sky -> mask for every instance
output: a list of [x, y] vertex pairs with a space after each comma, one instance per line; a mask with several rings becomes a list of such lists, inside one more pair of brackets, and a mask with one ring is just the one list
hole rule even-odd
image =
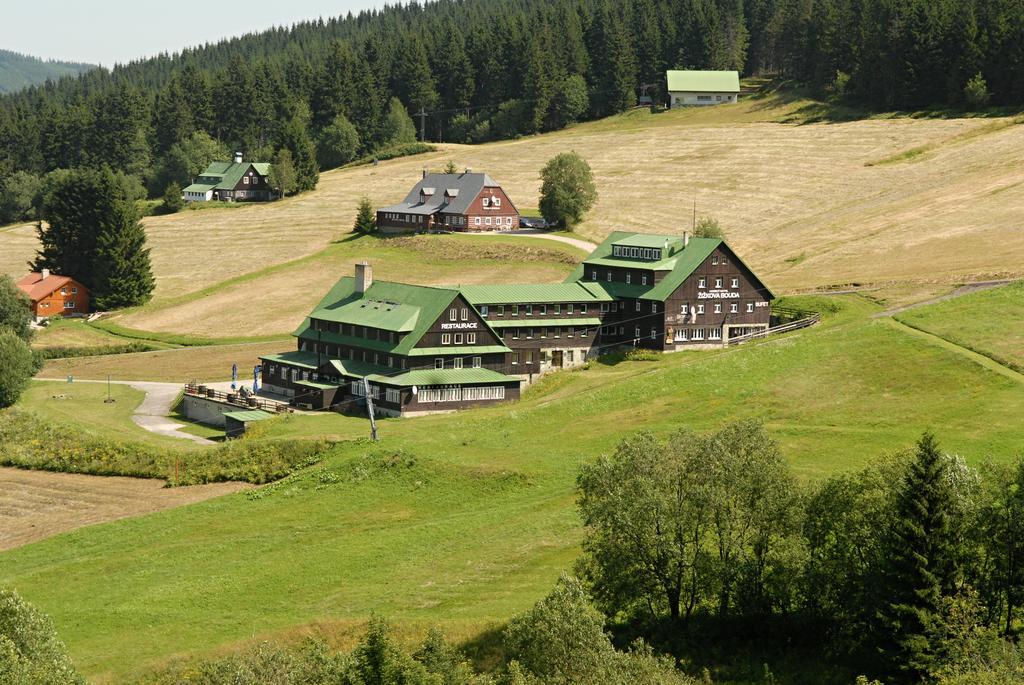
[[309, 19], [336, 16], [384, 5], [384, 0], [237, 0], [233, 2], [176, 2], [172, 0], [19, 0], [3, 2], [0, 24], [0, 48], [38, 57], [111, 66], [164, 52], [176, 52], [186, 47]]

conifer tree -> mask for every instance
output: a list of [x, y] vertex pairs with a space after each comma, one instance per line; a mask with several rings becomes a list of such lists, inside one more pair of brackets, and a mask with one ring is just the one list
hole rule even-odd
[[167, 152], [173, 145], [187, 138], [195, 130], [195, 124], [186, 97], [182, 91], [179, 78], [175, 76], [161, 92], [157, 94], [154, 110], [155, 148], [158, 154]]
[[300, 116], [296, 116], [282, 128], [282, 146], [290, 151], [295, 174], [295, 186], [297, 191], [301, 192], [314, 189], [319, 181], [319, 171], [315, 147], [309, 135], [307, 127]]
[[606, 1], [598, 12], [593, 29], [591, 53], [593, 63], [590, 100], [593, 113], [597, 116], [605, 116], [623, 111], [636, 104], [636, 63], [631, 42], [621, 18], [615, 11], [610, 3]]
[[376, 231], [376, 215], [373, 207], [370, 201], [367, 197], [362, 197], [358, 205], [357, 214], [353, 228], [354, 232], [368, 234], [372, 233]]
[[948, 462], [931, 433], [925, 433], [918, 442], [916, 454], [897, 492], [894, 525], [888, 536], [883, 602], [878, 614], [881, 648], [891, 667], [916, 680], [926, 676], [937, 660], [938, 647], [930, 638], [943, 609], [943, 599], [953, 596], [957, 574], [957, 556], [954, 532], [954, 492], [948, 477]]

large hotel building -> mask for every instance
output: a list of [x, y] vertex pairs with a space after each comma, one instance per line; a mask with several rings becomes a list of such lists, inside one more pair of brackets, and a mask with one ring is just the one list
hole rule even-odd
[[297, 350], [262, 357], [264, 388], [291, 397], [300, 407], [330, 408], [369, 393], [379, 414], [395, 416], [445, 411], [518, 398], [522, 383], [546, 372], [583, 363], [586, 359], [617, 347], [640, 347], [668, 351], [721, 345], [730, 338], [770, 327], [771, 293], [723, 240], [614, 232], [563, 283], [434, 287], [374, 281], [370, 265], [357, 263], [355, 277], [342, 277], [296, 330]]

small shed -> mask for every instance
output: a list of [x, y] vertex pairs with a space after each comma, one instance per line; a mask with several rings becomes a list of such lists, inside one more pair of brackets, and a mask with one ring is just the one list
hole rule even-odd
[[225, 433], [227, 438], [241, 437], [246, 431], [248, 424], [254, 422], [272, 418], [274, 414], [261, 410], [243, 410], [245, 411], [228, 412], [223, 414], [225, 421]]
[[702, 106], [737, 103], [740, 90], [738, 71], [717, 71], [671, 70], [666, 73], [670, 108], [693, 106]]

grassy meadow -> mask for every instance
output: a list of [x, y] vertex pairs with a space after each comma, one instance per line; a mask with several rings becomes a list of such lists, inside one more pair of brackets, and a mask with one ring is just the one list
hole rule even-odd
[[897, 319], [905, 324], [933, 334], [958, 345], [972, 350], [1020, 372], [1024, 372], [1024, 280], [995, 289], [972, 293], [926, 307], [911, 309], [896, 315]]
[[[152, 303], [115, 320], [129, 329], [221, 339], [262, 336], [285, 331], [337, 277], [350, 272], [353, 259], [369, 258], [380, 276], [431, 283], [559, 279], [558, 259], [519, 256], [512, 247], [502, 258], [480, 256], [457, 238], [437, 239], [435, 247], [413, 244], [391, 247], [348, 239], [360, 196], [380, 205], [400, 201], [424, 168], [441, 169], [448, 161], [492, 174], [526, 212], [538, 206], [539, 168], [556, 153], [574, 149], [587, 159], [595, 172], [600, 199], [577, 230], [580, 237], [597, 241], [613, 230], [680, 232], [689, 226], [695, 201], [698, 214], [717, 217], [740, 255], [775, 289], [790, 292], [851, 283], [918, 284], [938, 292], [957, 281], [1022, 274], [1024, 234], [1017, 229], [1024, 202], [1020, 119], [890, 115], [845, 121], [850, 116], [789, 92], [769, 92], [744, 97], [736, 106], [676, 110], [654, 114], [642, 109], [552, 133], [480, 145], [442, 144], [432, 153], [324, 172], [318, 190], [271, 204], [241, 206], [228, 211], [190, 211], [144, 218], [158, 286]], [[33, 225], [0, 228], [0, 271], [20, 276], [37, 248]]]
[[232, 648], [255, 639], [290, 639], [316, 631], [342, 643], [372, 611], [390, 618], [412, 635], [435, 623], [457, 638], [471, 638], [498, 625], [542, 596], [576, 557], [582, 532], [575, 512], [574, 485], [577, 465], [613, 448], [623, 435], [641, 428], [663, 434], [682, 426], [708, 431], [736, 418], [755, 417], [764, 421], [802, 481], [810, 482], [911, 445], [925, 428], [935, 429], [944, 448], [976, 464], [987, 458], [1007, 460], [1023, 453], [1024, 375], [997, 373], [971, 353], [886, 319], [872, 318], [882, 307], [859, 295], [799, 299], [789, 303], [830, 312], [816, 328], [729, 349], [667, 355], [650, 362], [593, 363], [589, 369], [550, 375], [528, 390], [521, 402], [460, 413], [380, 422], [380, 445], [369, 444], [365, 419], [330, 414], [279, 418], [265, 424], [266, 438], [326, 437], [339, 441], [323, 463], [263, 488], [153, 515], [91, 527], [0, 554], [0, 584], [12, 586], [51, 615], [81, 670], [98, 682], [119, 682], [131, 673], [180, 657]]

